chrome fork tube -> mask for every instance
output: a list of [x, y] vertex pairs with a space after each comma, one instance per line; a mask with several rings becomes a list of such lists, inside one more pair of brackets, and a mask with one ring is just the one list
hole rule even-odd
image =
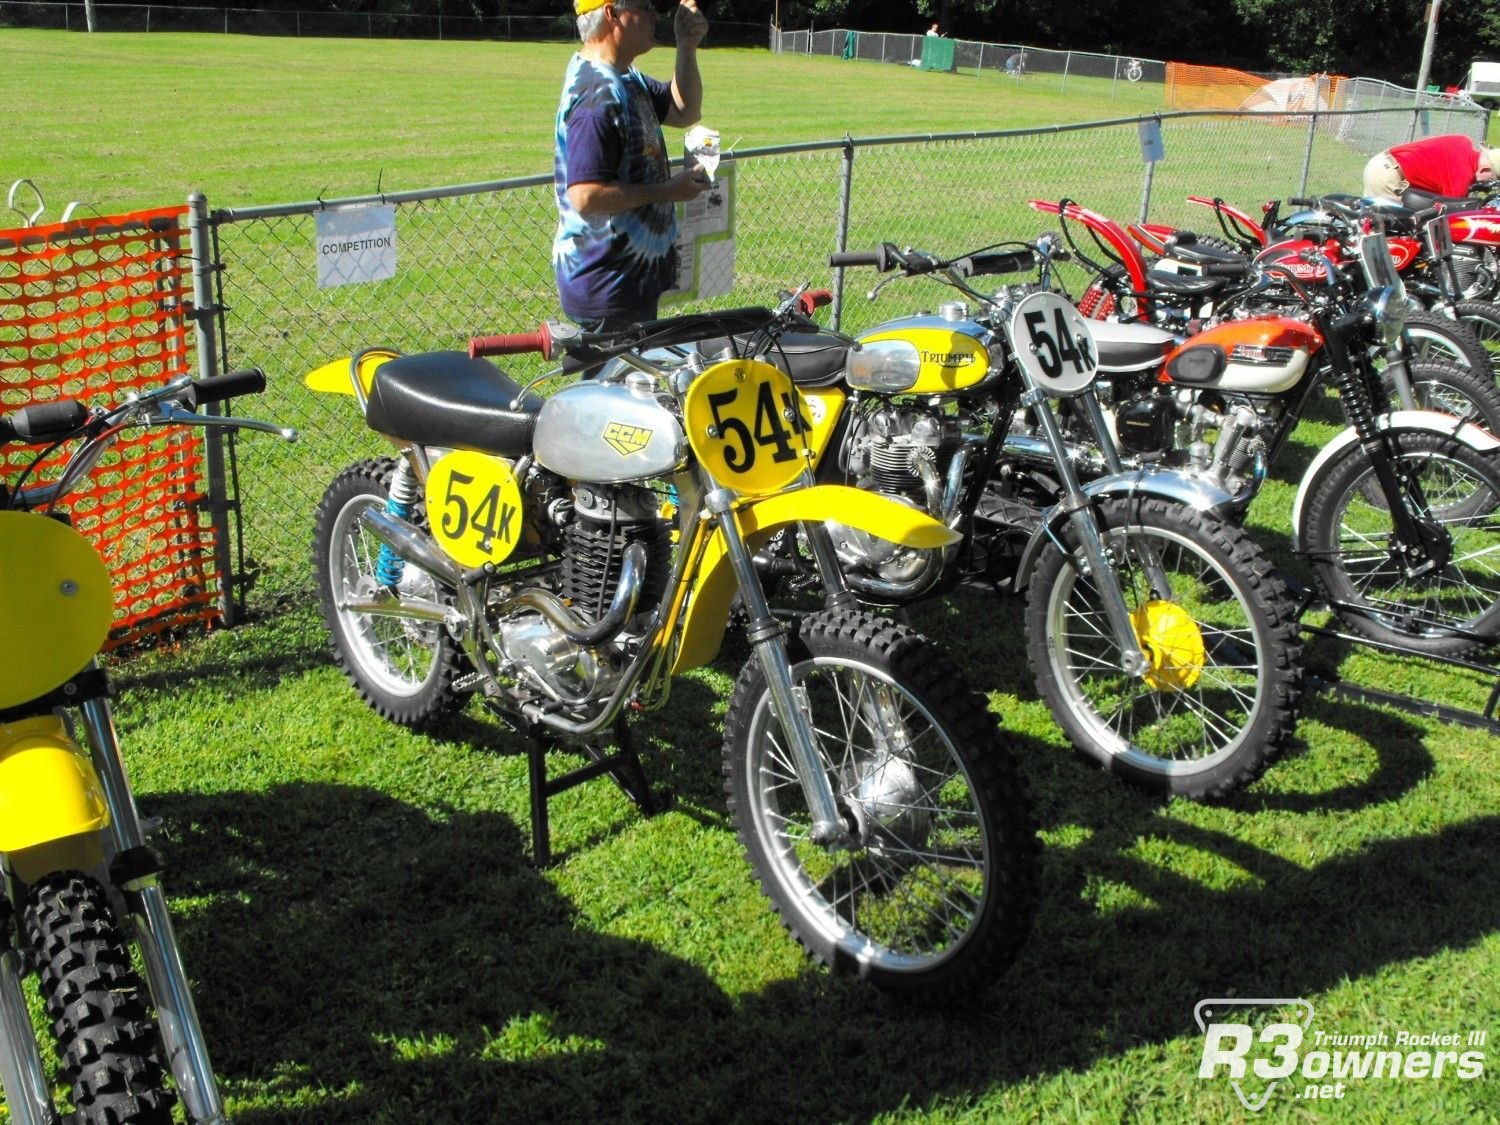
[[20, 952], [8, 947], [0, 957], [0, 1040], [0, 1079], [11, 1120], [19, 1125], [56, 1125], [59, 1119], [50, 1097], [45, 1071], [21, 986], [22, 964]]
[[749, 637], [767, 679], [772, 708], [789, 741], [795, 769], [814, 822], [810, 838], [816, 844], [830, 848], [848, 840], [850, 834], [837, 808], [835, 794], [821, 763], [810, 718], [799, 701], [797, 690], [793, 684], [783, 628], [773, 617], [749, 551], [741, 535], [732, 509], [733, 493], [720, 487], [707, 494], [705, 504], [716, 518], [725, 539], [729, 559], [737, 578], [740, 594], [750, 618]]
[[1090, 504], [1067, 457], [1062, 435], [1046, 392], [1032, 386], [1021, 397], [1021, 405], [1032, 408], [1041, 425], [1047, 443], [1053, 454], [1054, 464], [1063, 488], [1063, 496], [1059, 503], [1076, 533], [1085, 561], [1102, 600], [1119, 649], [1121, 669], [1128, 675], [1141, 675], [1147, 666], [1127, 607], [1117, 582], [1113, 580], [1114, 568], [1107, 555]]
[[[213, 1074], [201, 1026], [173, 930], [164, 892], [152, 872], [121, 887], [132, 918], [156, 1012], [164, 1050], [190, 1122], [212, 1125], [226, 1121], [223, 1104]], [[92, 758], [109, 808], [112, 843], [116, 854], [146, 847], [145, 836], [120, 754], [118, 739], [107, 698], [85, 701], [80, 708]]]

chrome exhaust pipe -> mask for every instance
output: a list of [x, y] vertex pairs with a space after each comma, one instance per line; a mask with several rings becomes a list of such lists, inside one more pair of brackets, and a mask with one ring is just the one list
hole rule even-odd
[[455, 563], [440, 552], [429, 536], [407, 521], [385, 511], [380, 500], [371, 497], [369, 504], [358, 516], [360, 523], [378, 540], [407, 562], [417, 566], [453, 589], [462, 584], [462, 573]]

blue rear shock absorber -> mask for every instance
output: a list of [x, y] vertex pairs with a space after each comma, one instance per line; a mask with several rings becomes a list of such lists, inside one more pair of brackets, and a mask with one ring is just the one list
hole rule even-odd
[[[387, 514], [404, 519], [409, 518], [415, 506], [418, 494], [417, 482], [409, 464], [404, 458], [398, 462], [391, 482], [385, 510]], [[404, 574], [405, 561], [386, 544], [381, 544], [375, 570], [376, 581], [382, 586], [394, 589], [399, 586]]]

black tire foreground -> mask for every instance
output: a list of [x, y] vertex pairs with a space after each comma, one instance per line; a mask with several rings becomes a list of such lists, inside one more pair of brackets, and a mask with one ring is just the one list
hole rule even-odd
[[86, 1125], [169, 1124], [176, 1094], [167, 1087], [157, 1031], [150, 1015], [144, 990], [101, 885], [77, 873], [57, 873], [38, 881], [27, 895], [23, 924], [26, 941], [39, 974], [39, 987], [52, 1027], [65, 1081], [71, 1086], [77, 1121]]

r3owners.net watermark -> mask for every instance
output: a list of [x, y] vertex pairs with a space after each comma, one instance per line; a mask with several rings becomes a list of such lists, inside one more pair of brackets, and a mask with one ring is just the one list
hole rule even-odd
[[1311, 1101], [1338, 1101], [1354, 1095], [1362, 1083], [1398, 1081], [1446, 1081], [1471, 1082], [1483, 1076], [1487, 1061], [1487, 1028], [1415, 1028], [1409, 1027], [1313, 1028], [1314, 1006], [1304, 999], [1272, 998], [1218, 998], [1199, 1001], [1193, 1016], [1204, 1038], [1197, 1073], [1202, 1080], [1228, 1080], [1243, 1106], [1256, 1113], [1276, 1095]]

